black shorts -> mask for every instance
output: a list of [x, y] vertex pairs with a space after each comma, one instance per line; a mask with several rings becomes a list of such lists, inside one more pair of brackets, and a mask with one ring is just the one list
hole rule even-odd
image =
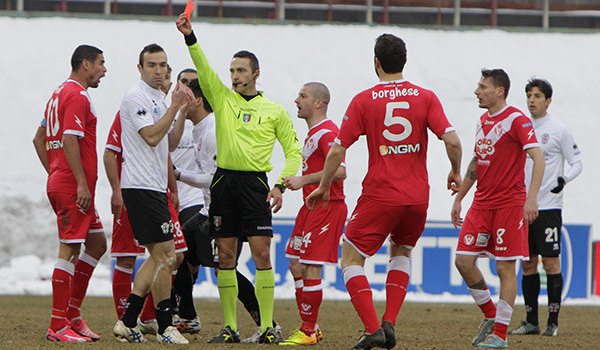
[[[215, 243], [210, 234], [210, 229], [209, 218], [199, 213], [197, 213], [182, 226], [188, 249], [186, 256], [187, 261], [193, 266], [218, 267], [218, 254]], [[241, 251], [243, 242], [239, 239], [236, 262], [239, 258]]]
[[193, 205], [195, 206], [188, 207], [182, 210], [180, 210], [178, 217], [181, 224], [182, 225], [184, 225], [187, 221], [200, 212], [200, 210], [205, 206], [201, 205]]
[[145, 245], [151, 243], [155, 243], [173, 240], [173, 222], [172, 224], [166, 193], [151, 190], [139, 189], [122, 189], [122, 194], [124, 203], [127, 209], [127, 213], [132, 229], [134, 236], [140, 245]]
[[272, 217], [268, 202], [266, 201], [269, 190], [267, 175], [263, 172], [250, 172], [234, 171], [218, 168], [213, 178], [211, 186], [211, 203], [209, 212], [211, 227], [211, 236], [216, 237], [233, 237], [244, 238], [250, 236], [272, 236]]
[[561, 249], [561, 237], [562, 219], [561, 210], [545, 210], [539, 211], [539, 216], [529, 227], [529, 248], [530, 256], [539, 255], [543, 257], [555, 257], [559, 256]]

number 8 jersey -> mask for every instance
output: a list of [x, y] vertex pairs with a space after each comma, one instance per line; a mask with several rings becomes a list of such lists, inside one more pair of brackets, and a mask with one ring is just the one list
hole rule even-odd
[[431, 91], [415, 85], [405, 80], [390, 82], [383, 82], [356, 95], [351, 102], [344, 117], [336, 143], [346, 148], [350, 147], [361, 135], [366, 135], [369, 153], [369, 166], [367, 174], [362, 184], [363, 188], [362, 195], [378, 201], [395, 205], [412, 205], [427, 204], [429, 199], [429, 188], [426, 162], [429, 128], [439, 139], [443, 134], [455, 130], [448, 120], [436, 95]]
[[87, 181], [90, 192], [94, 194], [97, 177], [96, 125], [97, 119], [90, 98], [86, 89], [74, 80], [68, 79], [57, 88], [48, 102], [45, 110], [46, 132], [46, 147], [50, 169], [47, 184], [47, 192], [77, 193], [77, 183], [65, 156], [63, 148], [63, 135], [74, 135], [78, 137], [81, 162]]

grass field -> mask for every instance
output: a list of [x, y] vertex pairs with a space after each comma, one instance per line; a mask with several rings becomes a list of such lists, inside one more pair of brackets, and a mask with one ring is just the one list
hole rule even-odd
[[[75, 349], [165, 349], [152, 336], [146, 345], [117, 343], [112, 336], [112, 327], [116, 320], [112, 298], [87, 298], [83, 306], [83, 315], [90, 327], [102, 335], [102, 339], [92, 344], [52, 344], [44, 339], [49, 323], [51, 297], [29, 296], [1, 296], [0, 301], [0, 349]], [[472, 304], [441, 304], [405, 303], [400, 313], [396, 327], [397, 349], [474, 349], [470, 344], [480, 320], [480, 311]], [[567, 306], [562, 308], [560, 316], [560, 336], [553, 338], [538, 336], [509, 336], [509, 348], [517, 349], [600, 349], [600, 307], [586, 306]], [[362, 333], [362, 325], [349, 301], [325, 301], [320, 309], [319, 322], [324, 334], [324, 341], [315, 347], [325, 349], [350, 349]], [[185, 335], [192, 342], [186, 346], [175, 346], [175, 348], [206, 349], [254, 349], [263, 348], [268, 345], [230, 344], [206, 344], [207, 339], [215, 335], [222, 326], [222, 319], [219, 301], [214, 299], [196, 299], [196, 307], [202, 322], [202, 331], [196, 335]], [[275, 307], [275, 319], [282, 325], [284, 337], [300, 325], [295, 302], [277, 300]], [[240, 304], [238, 310], [238, 321], [242, 338], [250, 336], [256, 329]], [[513, 315], [512, 328], [524, 318], [524, 306], [518, 306]], [[542, 305], [540, 315], [540, 323], [544, 326], [547, 314]], [[380, 315], [384, 305], [378, 302], [376, 306]]]

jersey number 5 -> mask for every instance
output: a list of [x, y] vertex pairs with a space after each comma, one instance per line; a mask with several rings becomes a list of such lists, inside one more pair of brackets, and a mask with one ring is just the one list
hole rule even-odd
[[412, 132], [412, 126], [409, 120], [403, 117], [399, 116], [393, 116], [394, 111], [398, 109], [403, 110], [408, 110], [410, 107], [409, 103], [405, 101], [400, 102], [390, 102], [386, 104], [386, 113], [384, 121], [384, 125], [387, 127], [398, 124], [404, 127], [404, 131], [399, 134], [395, 134], [386, 129], [383, 132], [383, 136], [390, 141], [394, 142], [398, 142], [403, 140], [409, 137]]
[[46, 112], [46, 118], [47, 122], [46, 135], [47, 137], [56, 136], [60, 128], [60, 123], [58, 119], [58, 98], [53, 98], [48, 102]]

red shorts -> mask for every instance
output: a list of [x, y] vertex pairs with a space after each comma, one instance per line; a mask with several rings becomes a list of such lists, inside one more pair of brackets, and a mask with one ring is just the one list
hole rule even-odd
[[143, 256], [145, 252], [144, 247], [140, 246], [134, 236], [125, 208], [123, 208], [118, 220], [115, 216], [113, 219], [113, 230], [111, 248], [111, 257], [115, 258], [117, 257], [134, 256]]
[[339, 201], [331, 201], [325, 210], [319, 204], [314, 211], [310, 211], [304, 204], [301, 208], [296, 219], [294, 228], [286, 249], [286, 256], [295, 259], [299, 259], [299, 263], [321, 265], [327, 263], [336, 264], [338, 260], [338, 256], [340, 237], [344, 228], [344, 224], [347, 216], [347, 207], [344, 201]]
[[523, 219], [523, 206], [516, 206], [494, 209], [483, 209], [471, 208], [468, 212], [461, 229], [460, 232], [457, 250], [457, 254], [474, 255], [486, 255], [494, 257], [498, 260], [515, 260], [529, 257], [528, 240], [528, 228]]
[[372, 200], [363, 196], [361, 196], [347, 226], [343, 239], [351, 245], [363, 256], [369, 257], [375, 254], [383, 244], [386, 238], [390, 235], [390, 241], [394, 244], [413, 248], [420, 237], [424, 229], [427, 215], [428, 204], [414, 205], [392, 205]]
[[182, 227], [179, 221], [178, 214], [175, 209], [171, 202], [170, 197], [167, 192], [168, 200], [168, 204], [171, 217], [171, 221], [173, 225], [173, 238], [175, 246], [175, 253], [182, 253], [188, 250], [187, 246], [182, 229]]
[[57, 192], [52, 192], [47, 194], [51, 205], [57, 216], [57, 222], [59, 237], [59, 241], [63, 243], [83, 243], [89, 233], [103, 233], [103, 227], [93, 202], [90, 208], [86, 211], [80, 210], [76, 203], [77, 198], [76, 194]]

